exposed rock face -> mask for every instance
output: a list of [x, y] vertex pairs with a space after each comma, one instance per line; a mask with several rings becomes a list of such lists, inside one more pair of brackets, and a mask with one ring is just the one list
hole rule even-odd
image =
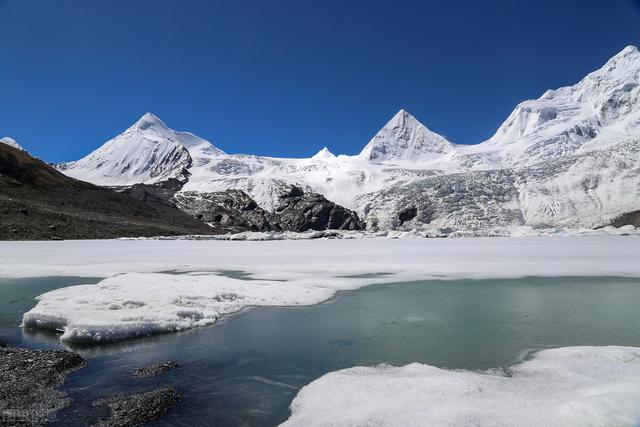
[[286, 185], [279, 196], [276, 211], [272, 213], [258, 206], [257, 202], [242, 190], [231, 189], [223, 191], [211, 192], [180, 191], [184, 184], [180, 180], [172, 179], [154, 184], [139, 184], [119, 189], [129, 196], [153, 206], [157, 209], [170, 209], [177, 208], [223, 232], [262, 231], [300, 231], [314, 230], [319, 231], [335, 229], [344, 230], [364, 230], [365, 226], [356, 213], [330, 201], [320, 194], [304, 191], [298, 186]]
[[617, 228], [628, 225], [632, 225], [636, 227], [640, 227], [640, 210], [626, 213], [619, 216], [612, 220], [609, 225]]
[[237, 231], [296, 231], [300, 232], [310, 230], [318, 231], [335, 229], [346, 230], [363, 230], [365, 226], [356, 213], [328, 200], [323, 196], [316, 193], [305, 192], [298, 186], [288, 186], [279, 198], [279, 203], [273, 214], [259, 207], [255, 201], [244, 192], [240, 190], [230, 190], [209, 193], [193, 192], [179, 192], [174, 195], [175, 204], [182, 210], [207, 223]]
[[276, 231], [280, 229], [277, 219], [271, 214], [258, 206], [256, 202], [241, 190], [226, 190], [226, 191], [206, 193], [188, 192], [177, 193], [174, 198], [177, 207], [204, 222], [227, 228], [233, 231]]
[[276, 208], [276, 214], [281, 228], [285, 230], [297, 231], [337, 229], [342, 230], [363, 230], [365, 226], [356, 213], [328, 200], [322, 195], [315, 193], [305, 193], [299, 186], [292, 186], [280, 196], [280, 203]]
[[398, 212], [398, 220], [400, 224], [400, 225], [407, 221], [409, 221], [416, 217], [417, 213], [417, 208], [412, 206], [413, 207], [408, 207], [403, 209]]

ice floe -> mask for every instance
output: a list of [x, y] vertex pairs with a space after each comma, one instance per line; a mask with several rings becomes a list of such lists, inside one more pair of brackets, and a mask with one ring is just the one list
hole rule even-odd
[[540, 351], [531, 359], [503, 371], [476, 372], [444, 369], [418, 363], [400, 367], [383, 365], [375, 367], [357, 367], [330, 373], [303, 388], [291, 404], [292, 416], [282, 426], [457, 426], [637, 426], [640, 422], [640, 347], [566, 347]]
[[[106, 278], [97, 284], [70, 287], [40, 295], [38, 304], [24, 316], [24, 325], [62, 330], [62, 339], [77, 341], [115, 340], [211, 324], [223, 316], [251, 306], [277, 306], [315, 304], [328, 299], [340, 290], [349, 290], [376, 283], [387, 283], [413, 280], [471, 278], [498, 278], [532, 276], [615, 276], [640, 277], [640, 264], [636, 259], [640, 241], [635, 237], [589, 237], [573, 238], [528, 237], [520, 238], [430, 239], [392, 239], [239, 241], [131, 240], [40, 242], [0, 242], [0, 277], [29, 277], [55, 275], [97, 276]], [[225, 274], [225, 269], [244, 272], [242, 276]], [[383, 278], [370, 273], [386, 273]]]

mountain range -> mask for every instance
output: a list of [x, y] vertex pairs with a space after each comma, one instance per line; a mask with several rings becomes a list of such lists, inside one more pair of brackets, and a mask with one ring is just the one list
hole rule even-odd
[[[237, 189], [270, 216], [283, 209], [283, 197], [293, 193], [317, 195], [347, 212], [355, 211], [369, 229], [423, 229], [441, 233], [447, 230], [484, 230], [526, 226], [534, 228], [591, 228], [624, 222], [621, 218], [633, 217], [640, 206], [640, 51], [630, 45], [575, 85], [547, 91], [540, 98], [520, 103], [489, 139], [474, 145], [458, 145], [430, 130], [404, 109], [396, 113], [356, 156], [335, 155], [325, 147], [311, 158], [297, 159], [225, 153], [206, 140], [191, 133], [174, 131], [153, 114], [147, 113], [128, 129], [82, 159], [55, 166], [70, 177], [98, 185], [125, 189], [136, 185], [157, 186], [167, 182], [177, 183], [170, 200], [180, 209], [202, 219], [218, 194]], [[357, 223], [354, 216], [349, 224]]]

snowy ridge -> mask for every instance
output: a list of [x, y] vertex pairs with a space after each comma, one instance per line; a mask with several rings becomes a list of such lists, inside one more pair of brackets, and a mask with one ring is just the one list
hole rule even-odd
[[2, 137], [4, 138], [0, 138], [0, 143], [7, 145], [20, 150], [22, 151], [26, 151], [16, 142], [16, 140], [10, 137]]
[[457, 230], [473, 230], [512, 226], [555, 227], [592, 227], [604, 225], [618, 215], [640, 209], [640, 164], [637, 159], [640, 151], [640, 51], [630, 45], [575, 85], [547, 91], [541, 98], [520, 103], [491, 138], [477, 145], [456, 145], [430, 130], [405, 110], [399, 110], [357, 156], [335, 155], [325, 148], [312, 157], [304, 159], [278, 158], [224, 153], [196, 135], [171, 130], [155, 116], [148, 114], [126, 131], [83, 159], [60, 167], [66, 174], [101, 185], [126, 185], [155, 182], [175, 177], [185, 182], [183, 191], [206, 192], [236, 189], [245, 191], [264, 209], [274, 211], [280, 193], [291, 184], [324, 195], [327, 199], [358, 212], [373, 229], [392, 229], [451, 228]]
[[75, 178], [108, 186], [121, 186], [139, 183], [153, 183], [172, 178], [184, 180], [189, 176], [188, 169], [195, 163], [207, 163], [211, 157], [225, 154], [205, 140], [187, 132], [178, 132], [168, 128], [160, 119], [151, 113], [147, 113], [123, 133], [79, 161], [64, 164], [59, 166], [64, 173]]
[[499, 150], [505, 159], [519, 162], [530, 163], [573, 153], [593, 140], [618, 140], [626, 136], [640, 135], [640, 53], [636, 47], [629, 46], [609, 60], [602, 68], [588, 75], [576, 85], [548, 91], [536, 100], [531, 100], [520, 103], [491, 138], [483, 144], [482, 148]]

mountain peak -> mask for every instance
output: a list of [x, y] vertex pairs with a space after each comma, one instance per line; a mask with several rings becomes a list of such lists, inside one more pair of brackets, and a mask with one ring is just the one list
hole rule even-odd
[[625, 56], [637, 54], [640, 54], [640, 52], [637, 47], [633, 45], [628, 45], [630, 46], [627, 46], [618, 54], [615, 56]]
[[154, 128], [168, 129], [168, 126], [158, 117], [152, 113], [147, 112], [132, 126], [134, 127], [143, 130]]
[[640, 52], [636, 46], [628, 46], [612, 57], [600, 68], [590, 73], [576, 84], [546, 91], [543, 96], [536, 100], [528, 100], [520, 103], [498, 130], [487, 142], [488, 144], [509, 146], [507, 154], [512, 158], [520, 156], [525, 161], [538, 161], [572, 153], [588, 142], [600, 137], [609, 138], [637, 132], [640, 128]]
[[312, 155], [312, 159], [322, 159], [335, 158], [336, 156], [326, 147], [324, 147], [313, 156]]
[[380, 161], [397, 159], [414, 160], [422, 160], [452, 152], [454, 146], [446, 138], [430, 130], [404, 109], [400, 109], [372, 139], [362, 151], [359, 156], [368, 160], [375, 160]]
[[0, 143], [7, 145], [20, 150], [23, 151], [25, 151], [13, 138], [9, 137], [2, 137], [4, 138], [0, 138]]
[[146, 113], [123, 133], [110, 140], [82, 159], [63, 165], [64, 173], [75, 178], [91, 182], [99, 185], [120, 186], [142, 183], [155, 183], [171, 178], [187, 181], [189, 174], [188, 170], [195, 162], [205, 162], [212, 156], [225, 155], [209, 142], [191, 133], [172, 130], [160, 119], [152, 113]]
[[417, 119], [407, 111], [404, 109], [400, 109], [390, 120], [387, 124], [401, 125], [401, 126], [405, 124], [405, 122], [410, 121], [414, 122], [419, 123]]
[[603, 67], [592, 74], [613, 73], [615, 78], [619, 76], [616, 74], [625, 73], [636, 73], [640, 68], [640, 52], [636, 46], [629, 45], [617, 54], [610, 58]]

